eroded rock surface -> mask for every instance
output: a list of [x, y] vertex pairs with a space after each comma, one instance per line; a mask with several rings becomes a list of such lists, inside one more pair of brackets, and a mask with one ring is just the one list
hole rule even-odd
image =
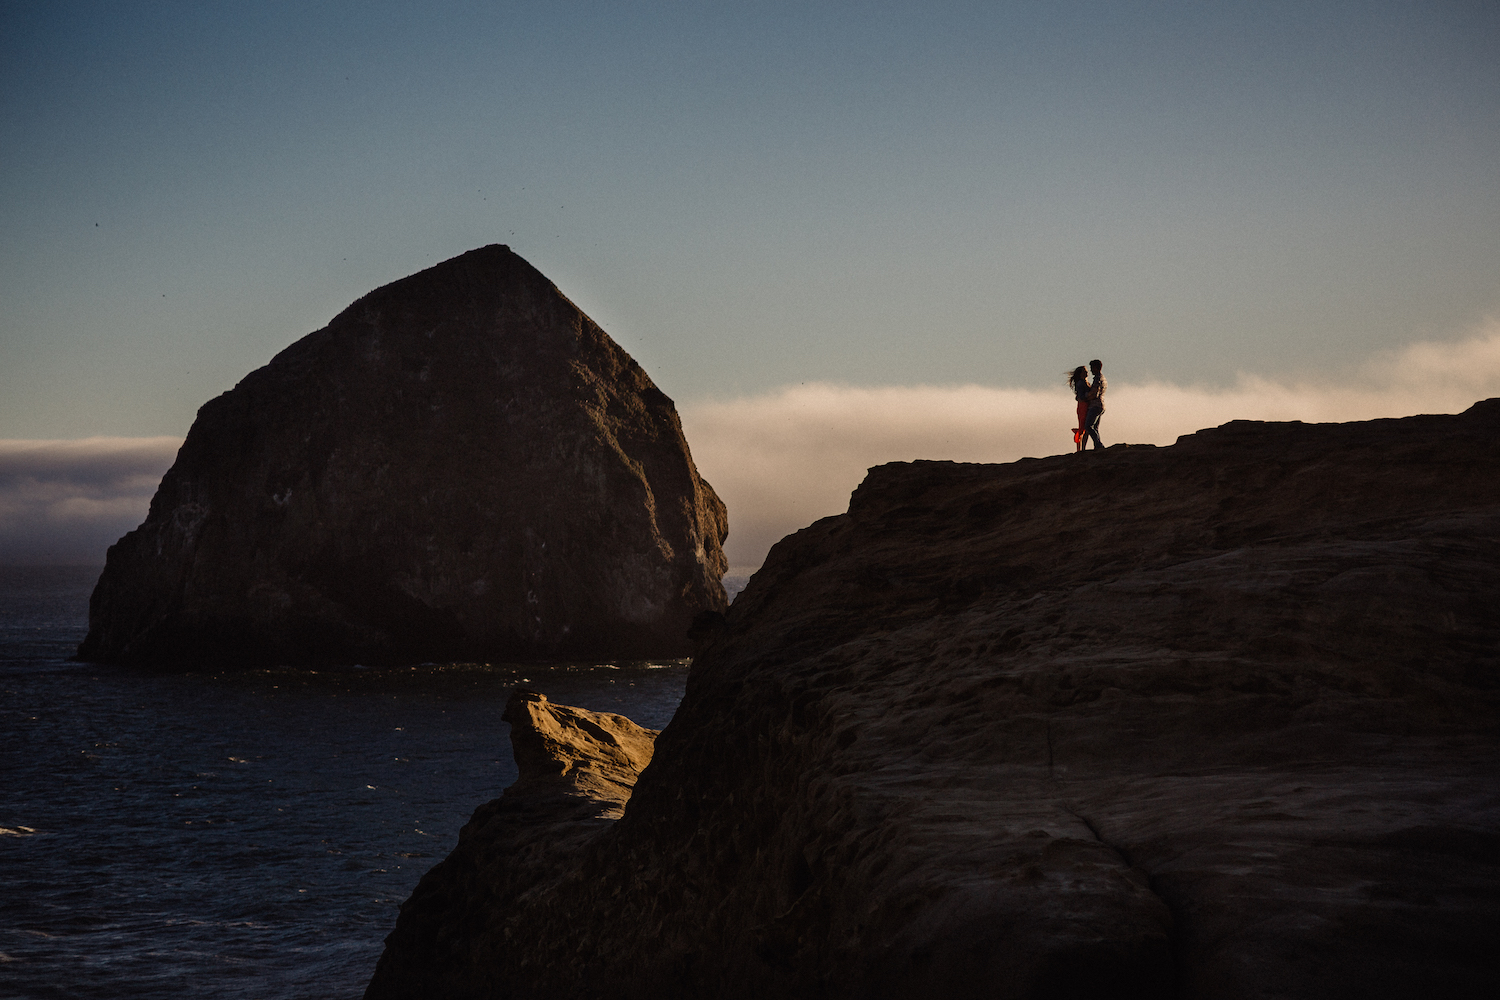
[[687, 655], [687, 628], [698, 612], [723, 609], [725, 509], [692, 462], [674, 406], [632, 359], [540, 273], [502, 245], [468, 253], [370, 293], [201, 409], [142, 526], [113, 546], [91, 602], [83, 659], [145, 663], [372, 663], [572, 656], [619, 658]]
[[[619, 822], [591, 836], [564, 867], [506, 910], [503, 939], [480, 927], [490, 991], [463, 995], [522, 997], [1491, 997], [1500, 973], [1500, 579], [1500, 399], [1460, 414], [1337, 425], [1234, 423], [1186, 437], [1170, 448], [1126, 447], [993, 467], [926, 462], [873, 468], [844, 515], [823, 520], [779, 543], [694, 662], [685, 697]], [[495, 859], [524, 880], [524, 860]]]
[[540, 693], [519, 689], [512, 694], [502, 718], [508, 721], [520, 778], [499, 798], [479, 808], [462, 830], [456, 850], [424, 876], [403, 909], [365, 997], [440, 997], [454, 999], [507, 995], [503, 973], [508, 967], [505, 942], [525, 930], [514, 923], [525, 912], [520, 900], [555, 889], [558, 882], [572, 876], [580, 850], [620, 816], [641, 770], [650, 762], [657, 731], [638, 726], [623, 716], [552, 704]]

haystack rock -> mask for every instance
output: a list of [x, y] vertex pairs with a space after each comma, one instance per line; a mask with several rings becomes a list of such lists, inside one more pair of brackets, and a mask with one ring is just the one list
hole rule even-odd
[[726, 509], [696, 470], [673, 405], [631, 358], [539, 272], [504, 246], [485, 246], [370, 293], [201, 409], [143, 524], [114, 545], [91, 600], [89, 634], [78, 652], [82, 659], [150, 664], [377, 663], [555, 657], [637, 658], [687, 655], [687, 629], [697, 613], [724, 609]]
[[[458, 851], [464, 879], [435, 877], [405, 905], [367, 997], [876, 998], [1491, 998], [1500, 980], [1500, 427], [1500, 398], [1459, 414], [1337, 425], [1234, 423], [1183, 438], [1172, 448], [1130, 447], [994, 466], [922, 462], [873, 468], [843, 515], [822, 520], [780, 542], [693, 662], [685, 697], [617, 820], [563, 839], [514, 808], [481, 810]], [[536, 724], [520, 720], [517, 756], [523, 772], [561, 768], [521, 751]], [[527, 842], [558, 845], [534, 865]]]

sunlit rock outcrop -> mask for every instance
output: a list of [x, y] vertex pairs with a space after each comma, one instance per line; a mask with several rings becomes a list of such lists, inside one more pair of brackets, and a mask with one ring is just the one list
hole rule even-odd
[[566, 656], [615, 658], [685, 656], [693, 616], [723, 608], [725, 509], [693, 464], [674, 406], [634, 361], [547, 279], [506, 247], [490, 245], [372, 292], [202, 408], [142, 525], [113, 546], [91, 602], [89, 635], [79, 651], [84, 659], [163, 665], [482, 660]]
[[[1490, 997], [1500, 969], [1500, 614], [1500, 399], [1459, 414], [1337, 425], [1234, 423], [1186, 437], [1170, 448], [1130, 447], [994, 466], [923, 462], [873, 468], [843, 515], [822, 520], [780, 542], [695, 659], [685, 696], [618, 822], [606, 822], [542, 865], [510, 846], [488, 857], [490, 882], [505, 886], [504, 906], [467, 913], [442, 952], [409, 947], [399, 928], [382, 963], [468, 962], [451, 997], [1143, 997]], [[377, 974], [370, 997], [429, 996]]]
[[519, 778], [501, 797], [479, 808], [461, 831], [459, 844], [450, 856], [427, 873], [402, 909], [398, 926], [389, 938], [367, 998], [504, 996], [505, 945], [522, 896], [575, 874], [573, 867], [582, 848], [620, 816], [641, 770], [650, 762], [657, 731], [639, 727], [623, 716], [552, 704], [540, 693], [519, 689], [512, 694], [503, 717], [509, 722]]

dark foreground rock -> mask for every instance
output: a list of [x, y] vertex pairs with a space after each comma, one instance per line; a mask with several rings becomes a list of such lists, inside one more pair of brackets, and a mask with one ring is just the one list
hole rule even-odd
[[725, 508], [693, 465], [673, 404], [632, 359], [540, 273], [502, 245], [479, 249], [372, 292], [201, 409], [143, 524], [113, 546], [94, 594], [81, 659], [164, 665], [187, 663], [372, 663], [572, 656], [615, 658], [686, 656], [688, 627], [699, 612], [723, 609]]
[[[413, 896], [370, 988], [369, 997], [1492, 997], [1500, 976], [1500, 494], [1500, 399], [1460, 414], [1338, 425], [1235, 423], [1184, 438], [1172, 448], [1126, 447], [993, 467], [922, 463], [874, 468], [842, 514], [782, 540], [695, 660], [685, 698], [620, 818], [532, 867], [524, 835], [491, 853], [464, 898], [491, 891], [487, 906], [444, 912]], [[462, 941], [435, 949], [402, 931], [425, 921]], [[444, 974], [442, 991], [424, 990], [421, 970]]]

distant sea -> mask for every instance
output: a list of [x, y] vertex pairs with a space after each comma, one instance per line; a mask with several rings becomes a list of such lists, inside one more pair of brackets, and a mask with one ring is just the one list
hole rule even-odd
[[[422, 874], [449, 853], [472, 809], [498, 795], [516, 776], [503, 709], [511, 688], [521, 683], [565, 704], [622, 713], [644, 726], [661, 729], [674, 713], [685, 686], [688, 662], [530, 665], [427, 665], [393, 669], [223, 671], [208, 662], [192, 672], [161, 674], [70, 661], [87, 625], [87, 603], [97, 568], [0, 568], [0, 996], [11, 998], [355, 998], [361, 995], [398, 911]], [[732, 595], [746, 580], [725, 578]]]

